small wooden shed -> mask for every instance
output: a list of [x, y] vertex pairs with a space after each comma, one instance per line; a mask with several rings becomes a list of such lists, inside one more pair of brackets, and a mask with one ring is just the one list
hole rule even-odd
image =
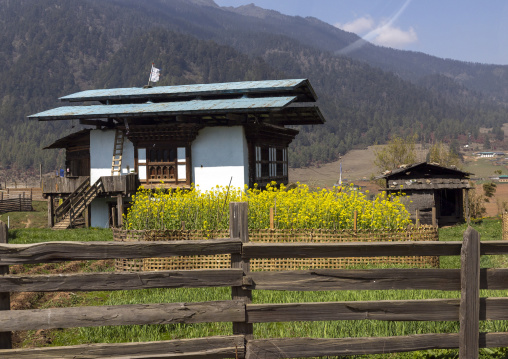
[[417, 214], [421, 224], [434, 224], [441, 226], [464, 222], [466, 218], [465, 209], [467, 205], [467, 191], [472, 188], [469, 183], [469, 173], [453, 168], [444, 167], [433, 163], [423, 162], [415, 164], [402, 166], [400, 168], [384, 173], [382, 177], [386, 182], [384, 190], [389, 194], [406, 193], [405, 205], [415, 223]]

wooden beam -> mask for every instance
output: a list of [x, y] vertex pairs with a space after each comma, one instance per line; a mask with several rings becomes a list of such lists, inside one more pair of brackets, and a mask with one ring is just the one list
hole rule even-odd
[[499, 240], [497, 241], [485, 241], [481, 242], [480, 247], [481, 255], [495, 255], [508, 254], [508, 241]]
[[211, 301], [209, 302], [175, 303], [122, 305], [111, 306], [77, 307], [6, 311], [0, 311], [0, 331], [7, 331], [30, 330], [81, 327], [89, 327], [119, 325], [171, 324], [182, 323], [189, 323], [245, 321], [245, 304], [241, 301]]
[[429, 300], [361, 301], [335, 302], [275, 304], [247, 304], [247, 318], [250, 323], [283, 322], [298, 321], [320, 321], [343, 320], [376, 320], [399, 321], [458, 321], [460, 299], [431, 299]]
[[108, 358], [136, 359], [141, 358], [227, 358], [244, 357], [245, 353], [244, 342], [243, 336], [213, 336], [203, 338], [147, 342], [118, 343], [110, 344], [91, 344], [71, 346], [24, 349], [4, 350], [0, 350], [0, 357], [3, 359], [50, 359], [59, 358], [66, 359], [85, 358], [89, 359]]
[[5, 291], [14, 292], [44, 292], [67, 291], [102, 291], [125, 290], [156, 288], [180, 288], [225, 287], [242, 285], [243, 270], [239, 269], [219, 269], [213, 270], [200, 270], [160, 271], [140, 272], [117, 272], [66, 274], [50, 275], [33, 275], [29, 276], [17, 275], [8, 275], [0, 276], [0, 288]]
[[[3, 289], [0, 293], [0, 314], [4, 311], [10, 311], [10, 293], [7, 288], [0, 286]], [[4, 331], [0, 330], [0, 349], [12, 349], [12, 336], [10, 331]], [[0, 221], [0, 243], [8, 243], [8, 229], [6, 224]], [[9, 265], [0, 265], [0, 279], [9, 274]]]
[[508, 269], [504, 268], [480, 268], [480, 289], [490, 289], [494, 290], [499, 289], [508, 289]]
[[201, 240], [185, 241], [187, 240], [160, 242], [88, 242], [46, 242], [31, 244], [0, 244], [0, 257], [4, 265], [36, 263], [52, 263], [70, 260], [117, 259], [126, 258], [144, 258], [195, 255], [206, 255], [240, 253], [241, 249], [241, 242], [237, 239], [226, 239]]
[[84, 119], [80, 119], [79, 122], [80, 124], [85, 125], [97, 126], [98, 128], [103, 127], [112, 127], [112, 126], [108, 121], [94, 120]]
[[225, 115], [228, 121], [228, 125], [232, 126], [233, 125], [239, 125], [243, 124], [247, 122], [248, 116], [245, 114], [239, 114], [229, 113]]
[[368, 257], [391, 256], [433, 256], [460, 255], [461, 242], [441, 242], [419, 241], [405, 241], [403, 242], [365, 242], [331, 243], [247, 243], [243, 245], [243, 250], [242, 254], [243, 258], [328, 258], [351, 257]]
[[434, 205], [432, 208], [432, 225], [433, 227], [437, 227], [438, 226], [437, 217], [437, 213], [436, 208]]
[[117, 225], [120, 229], [122, 227], [123, 223], [123, 207], [124, 209], [123, 202], [123, 196], [122, 194], [118, 194], [117, 197], [117, 214], [118, 216], [117, 221]]
[[357, 290], [416, 289], [451, 290], [460, 290], [460, 270], [456, 269], [384, 269], [362, 270], [322, 269], [309, 270], [281, 271], [274, 272], [260, 271], [247, 273], [252, 283], [248, 288], [258, 290], [318, 291], [325, 290]]
[[451, 334], [426, 334], [405, 336], [383, 337], [347, 338], [332, 339], [314, 338], [294, 338], [260, 339], [252, 340], [247, 343], [247, 348], [246, 359], [299, 358], [303, 357], [344, 356], [371, 354], [391, 353], [435, 349], [450, 349], [458, 347], [459, 334], [453, 333]]
[[464, 235], [463, 244], [461, 252], [461, 290], [460, 313], [459, 319], [460, 325], [459, 359], [474, 359], [479, 357], [479, 335], [480, 301], [479, 295], [480, 281], [480, 236], [478, 232], [469, 226]]
[[[341, 320], [377, 320], [400, 321], [458, 321], [459, 315], [460, 299], [430, 299], [426, 300], [404, 300], [328, 302], [265, 304], [247, 304], [247, 317], [249, 323], [288, 322], [293, 321], [318, 321]], [[500, 298], [480, 298], [480, 320], [508, 320], [508, 298], [502, 297]]]

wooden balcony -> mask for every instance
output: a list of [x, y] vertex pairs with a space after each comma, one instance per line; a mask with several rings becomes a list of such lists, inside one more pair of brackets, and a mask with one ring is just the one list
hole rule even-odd
[[140, 184], [137, 174], [127, 174], [129, 175], [115, 176], [103, 176], [101, 177], [103, 185], [102, 193], [114, 193], [118, 194], [120, 193], [127, 194], [131, 194], [136, 192]]
[[42, 190], [43, 196], [52, 195], [66, 195], [72, 193], [85, 181], [90, 177], [86, 176], [77, 176], [75, 177], [44, 177], [42, 181]]
[[[86, 176], [81, 176], [77, 177], [48, 177], [43, 179], [43, 188], [42, 192], [45, 197], [49, 195], [68, 195], [76, 191], [79, 187], [88, 177]], [[128, 194], [135, 193], [140, 184], [137, 174], [127, 174], [129, 175], [117, 176], [101, 176], [103, 186], [101, 189], [101, 193], [108, 194]]]

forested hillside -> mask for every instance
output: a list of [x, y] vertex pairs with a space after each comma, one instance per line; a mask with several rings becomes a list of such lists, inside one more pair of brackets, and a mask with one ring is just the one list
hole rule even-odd
[[[145, 1], [129, 0], [0, 0], [0, 165], [27, 168], [42, 163], [46, 171], [54, 168], [62, 157], [55, 151], [40, 151], [43, 147], [80, 126], [76, 123], [36, 122], [26, 120], [26, 116], [59, 105], [58, 97], [80, 90], [96, 88], [142, 86], [146, 83], [151, 62], [162, 70], [161, 85], [289, 78], [309, 78], [319, 97], [319, 105], [328, 121], [325, 125], [301, 128], [301, 133], [292, 145], [290, 157], [293, 166], [303, 166], [313, 162], [328, 162], [355, 146], [384, 142], [394, 133], [417, 133], [420, 140], [449, 139], [468, 133], [477, 136], [479, 126], [499, 127], [507, 118], [502, 95], [508, 88], [502, 81], [492, 81], [492, 89], [483, 90], [488, 84], [471, 86], [433, 68], [425, 73], [417, 66], [408, 80], [359, 60], [337, 54], [334, 49], [356, 41], [357, 37], [314, 19], [295, 18], [253, 7], [238, 9], [223, 9], [208, 1], [160, 0]], [[392, 58], [409, 56], [403, 52], [373, 47]], [[473, 73], [492, 73], [492, 67], [477, 64]], [[465, 72], [470, 64], [457, 63]], [[491, 94], [497, 88], [499, 95], [497, 99]], [[500, 69], [498, 79], [503, 79]]]

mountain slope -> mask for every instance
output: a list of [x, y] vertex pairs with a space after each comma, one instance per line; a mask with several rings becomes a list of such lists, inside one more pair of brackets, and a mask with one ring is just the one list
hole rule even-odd
[[[59, 105], [56, 98], [76, 91], [93, 88], [139, 86], [146, 84], [150, 63], [154, 62], [162, 71], [161, 85], [301, 77], [309, 78], [319, 97], [319, 105], [328, 120], [325, 126], [304, 127], [291, 148], [292, 165], [306, 165], [310, 163], [330, 161], [353, 147], [383, 142], [394, 133], [418, 133], [422, 141], [453, 138], [466, 133], [477, 134], [480, 126], [498, 126], [506, 119], [506, 111], [494, 103], [487, 92], [479, 94], [447, 75], [429, 75], [411, 83], [392, 73], [376, 69], [364, 62], [341, 56], [322, 48], [329, 43], [344, 46], [358, 38], [313, 19], [294, 18], [250, 7], [241, 11], [220, 8], [210, 1], [156, 0], [141, 2], [137, 0], [37, 0], [0, 1], [0, 98], [0, 165], [26, 168], [43, 162], [45, 170], [52, 168], [62, 156], [39, 149], [75, 129], [73, 123], [29, 122], [25, 116]], [[321, 38], [322, 42], [310, 44], [314, 38]]]
[[[307, 45], [339, 55], [344, 55], [367, 63], [372, 66], [397, 74], [403, 78], [414, 82], [427, 75], [441, 74], [474, 91], [480, 92], [497, 101], [508, 103], [508, 65], [493, 65], [464, 62], [448, 59], [444, 59], [418, 52], [398, 50], [374, 45], [360, 39], [357, 35], [346, 32], [312, 17], [303, 18], [287, 16], [271, 10], [262, 9], [251, 4], [235, 8], [227, 8], [227, 10], [251, 18], [258, 19], [259, 23], [258, 28], [269, 29], [272, 34], [281, 34], [297, 40]], [[298, 31], [294, 31], [294, 27], [298, 27]]]

